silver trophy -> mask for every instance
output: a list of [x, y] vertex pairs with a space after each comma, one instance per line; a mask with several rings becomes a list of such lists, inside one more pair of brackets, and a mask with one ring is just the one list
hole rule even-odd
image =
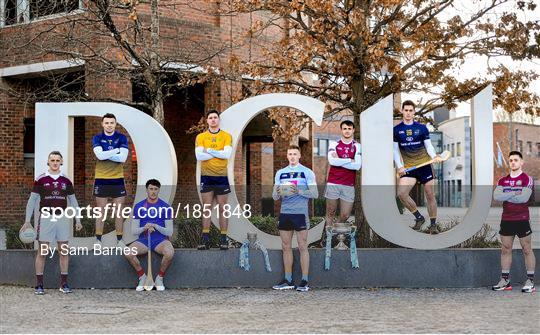
[[355, 229], [356, 231], [356, 227], [349, 222], [336, 222], [335, 224], [330, 227], [327, 231], [327, 233], [329, 232], [333, 235], [337, 235], [338, 243], [334, 248], [334, 249], [339, 250], [349, 250], [349, 248], [344, 242], [346, 238], [346, 235], [350, 235]]

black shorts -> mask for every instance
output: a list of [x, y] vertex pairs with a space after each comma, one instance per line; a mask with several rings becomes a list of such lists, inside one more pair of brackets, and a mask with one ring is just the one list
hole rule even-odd
[[297, 231], [307, 230], [307, 225], [306, 218], [304, 214], [280, 214], [279, 219], [278, 230], [290, 231], [294, 230]]
[[227, 176], [201, 176], [200, 189], [200, 193], [214, 192], [215, 195], [222, 195], [227, 194], [231, 192], [230, 187]]
[[399, 178], [402, 178], [407, 177], [416, 179], [418, 183], [423, 184], [424, 184], [434, 179], [434, 175], [433, 170], [431, 164], [416, 169], [411, 171], [404, 175]]
[[124, 178], [118, 178], [114, 179], [95, 179], [94, 186], [94, 191], [93, 193], [95, 197], [106, 198], [116, 198], [126, 196], [126, 191], [125, 187]]
[[519, 239], [528, 236], [532, 234], [530, 223], [528, 220], [518, 221], [507, 221], [501, 220], [499, 235], [504, 236], [513, 236], [517, 235]]

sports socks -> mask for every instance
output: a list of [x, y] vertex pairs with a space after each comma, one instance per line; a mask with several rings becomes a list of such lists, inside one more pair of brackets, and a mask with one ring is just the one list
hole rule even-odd
[[43, 286], [43, 274], [36, 274], [36, 286]]
[[162, 279], [164, 277], [165, 273], [164, 271], [160, 270], [157, 275], [158, 277], [159, 275]]
[[430, 217], [430, 224], [432, 225], [436, 225], [436, 217]]
[[412, 213], [415, 217], [417, 219], [422, 219], [423, 217], [417, 209], [415, 209]]
[[117, 241], [121, 241], [123, 236], [123, 232], [116, 232]]
[[292, 282], [292, 273], [289, 272], [285, 272], [285, 278], [288, 282]]
[[527, 278], [531, 280], [533, 283], [534, 281], [534, 271], [527, 271]]
[[220, 243], [222, 244], [226, 244], [227, 242], [227, 230], [221, 230], [220, 235]]
[[303, 275], [305, 274], [302, 275], [302, 280], [305, 280], [307, 283], [308, 279], [308, 274]]
[[66, 284], [67, 284], [67, 280], [68, 274], [66, 273], [61, 273], [60, 277], [61, 283], [60, 285], [62, 286]]
[[209, 234], [210, 228], [203, 228], [202, 231], [202, 239], [203, 243], [208, 243], [209, 241]]
[[137, 271], [137, 275], [139, 278], [143, 276], [145, 273], [143, 269], [141, 267], [141, 269]]
[[509, 279], [509, 272], [511, 271], [507, 270], [502, 270], [501, 275], [502, 278], [508, 281]]
[[96, 227], [95, 237], [96, 235], [97, 240], [101, 241], [100, 242], [102, 241], [103, 229], [97, 229]]

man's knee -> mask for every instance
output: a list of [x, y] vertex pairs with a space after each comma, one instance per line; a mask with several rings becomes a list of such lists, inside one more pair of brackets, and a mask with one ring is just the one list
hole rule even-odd
[[409, 191], [406, 189], [398, 189], [398, 197], [402, 200], [406, 200], [409, 195]]
[[169, 247], [165, 249], [163, 253], [163, 258], [169, 260], [171, 260], [174, 256], [174, 249], [171, 247]]
[[289, 242], [282, 241], [282, 247], [283, 251], [291, 251], [292, 249], [292, 244], [293, 243]]
[[512, 252], [512, 245], [505, 245], [503, 244], [501, 248], [501, 252], [504, 254], [511, 254]]
[[530, 244], [528, 245], [523, 245], [522, 247], [522, 251], [525, 256], [528, 256], [532, 254], [532, 249]]

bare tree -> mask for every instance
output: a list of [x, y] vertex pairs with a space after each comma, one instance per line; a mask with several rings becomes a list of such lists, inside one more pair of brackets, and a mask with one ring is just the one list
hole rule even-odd
[[[458, 102], [468, 100], [489, 83], [494, 85], [495, 103], [510, 113], [521, 110], [534, 115], [540, 115], [540, 100], [538, 94], [527, 89], [530, 82], [539, 78], [538, 71], [514, 70], [505, 64], [510, 60], [538, 59], [539, 21], [528, 18], [536, 8], [536, 1], [491, 0], [467, 3], [450, 0], [420, 0], [416, 1], [394, 0], [265, 0], [232, 0], [231, 11], [238, 13], [266, 13], [267, 20], [256, 21], [245, 35], [264, 36], [270, 31], [281, 31], [281, 39], [275, 43], [256, 45], [264, 50], [264, 56], [248, 62], [232, 58], [232, 65], [242, 75], [248, 74], [255, 79], [254, 85], [260, 91], [294, 91], [312, 96], [327, 102], [327, 115], [338, 113], [352, 114], [356, 125], [355, 137], [359, 138], [360, 114], [385, 96], [400, 93], [420, 93], [427, 97], [421, 104], [420, 114], [442, 106], [452, 107]], [[470, 77], [457, 75], [466, 58], [476, 57], [485, 60], [487, 70], [485, 75]], [[371, 233], [363, 216], [359, 192], [356, 192], [355, 213], [363, 246], [371, 245]], [[356, 183], [360, 186], [360, 173]]]
[[[16, 63], [19, 54], [33, 54], [35, 60], [52, 59], [64, 59], [84, 65], [84, 71], [78, 75], [69, 75], [52, 72], [44, 73], [42, 90], [29, 90], [25, 84], [19, 86], [17, 82], [3, 89], [30, 102], [41, 101], [88, 101], [96, 98], [85, 94], [83, 90], [65, 90], [79, 82], [83, 82], [86, 76], [101, 78], [111, 77], [131, 81], [142, 87], [145, 99], [135, 102], [123, 97], [108, 97], [113, 101], [129, 104], [149, 110], [161, 125], [164, 121], [163, 101], [177, 89], [208, 80], [214, 77], [229, 45], [218, 40], [200, 42], [207, 36], [220, 29], [210, 24], [190, 27], [184, 16], [183, 11], [194, 8], [189, 1], [162, 1], [154, 0], [141, 2], [134, 0], [87, 0], [82, 10], [66, 9], [70, 14], [14, 28], [24, 32], [19, 40], [7, 40], [9, 35], [0, 33], [0, 39], [6, 46], [0, 53], [2, 59]], [[28, 11], [56, 12], [59, 1], [45, 1], [38, 7], [28, 8]], [[215, 14], [218, 5], [210, 3], [201, 5], [199, 10], [210, 17]], [[105, 88], [95, 87], [97, 91]]]

